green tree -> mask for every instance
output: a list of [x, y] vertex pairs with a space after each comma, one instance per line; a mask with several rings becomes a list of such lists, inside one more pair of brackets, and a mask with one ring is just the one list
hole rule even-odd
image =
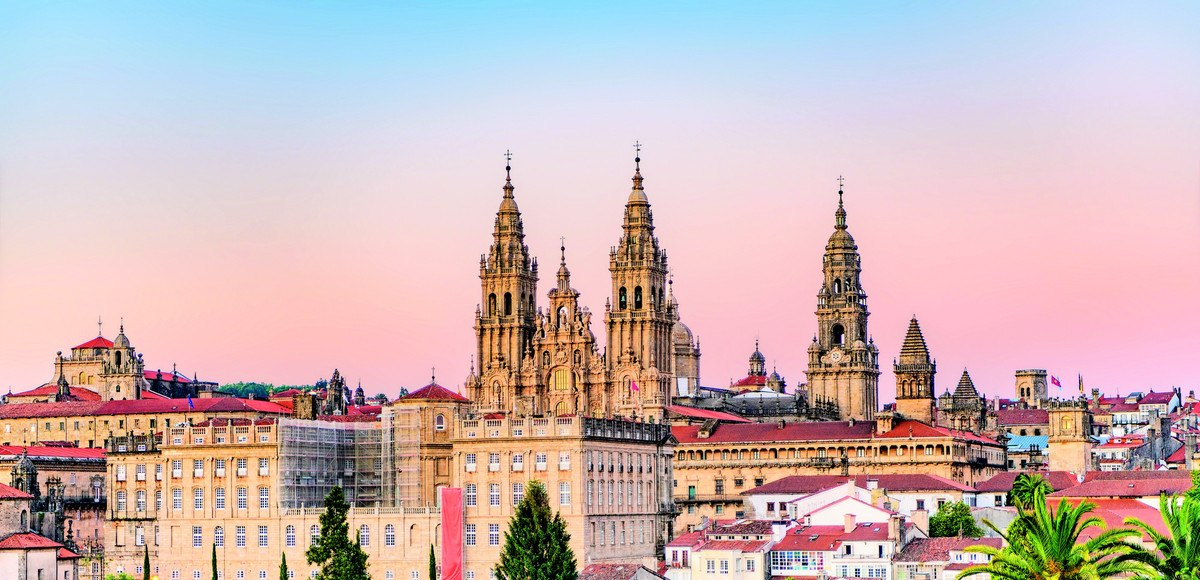
[[969, 507], [964, 503], [960, 501], [946, 503], [929, 519], [930, 537], [943, 537], [960, 536], [976, 538], [983, 535], [983, 531], [976, 522]]
[[143, 580], [150, 580], [150, 561], [148, 551], [148, 544], [144, 544], [144, 550], [143, 573]]
[[127, 573], [122, 572], [120, 573], [110, 573], [105, 575], [105, 580], [135, 580], [131, 575]]
[[[1009, 580], [1098, 580], [1118, 576], [1141, 576], [1151, 571], [1149, 563], [1154, 557], [1125, 540], [1140, 535], [1133, 529], [1106, 529], [1103, 521], [1096, 516], [1086, 517], [1096, 506], [1088, 501], [1073, 506], [1063, 499], [1054, 510], [1047, 506], [1044, 490], [1039, 487], [1034, 490], [1029, 507], [1018, 507], [1019, 518], [1023, 518], [1022, 538], [1007, 535], [985, 520], [987, 526], [1005, 538], [1008, 545], [1002, 549], [985, 546], [971, 546], [966, 551], [989, 555], [992, 559], [987, 563], [970, 567], [959, 574], [958, 579], [980, 574], [989, 574], [993, 578]], [[1080, 541], [1080, 535], [1092, 527], [1103, 530], [1088, 541]]]
[[429, 560], [429, 580], [437, 580], [437, 569], [434, 545], [430, 543]]
[[219, 577], [217, 563], [217, 555], [215, 541], [212, 546], [211, 555], [212, 580], [219, 580]]
[[286, 559], [286, 553], [281, 553], [281, 562], [279, 572], [279, 580], [288, 580], [288, 571]]
[[1023, 507], [1027, 509], [1031, 506], [1037, 490], [1041, 490], [1043, 495], [1048, 495], [1053, 492], [1053, 489], [1043, 476], [1039, 474], [1022, 473], [1015, 478], [1012, 488], [1008, 494], [1008, 502], [1010, 506]]
[[1200, 498], [1168, 496], [1164, 494], [1160, 496], [1160, 511], [1170, 535], [1163, 535], [1150, 525], [1135, 518], [1126, 518], [1125, 523], [1134, 527], [1150, 538], [1158, 552], [1158, 557], [1151, 564], [1163, 579], [1200, 580]]
[[569, 545], [570, 536], [567, 531], [565, 522], [559, 512], [551, 512], [546, 488], [540, 481], [532, 480], [526, 484], [527, 490], [505, 532], [505, 541], [496, 570], [498, 580], [576, 580], [578, 576], [575, 557]]
[[358, 538], [353, 542], [349, 540], [347, 517], [349, 507], [344, 497], [344, 493], [341, 487], [334, 487], [325, 498], [325, 512], [319, 517], [320, 535], [316, 542], [306, 551], [307, 563], [321, 566], [316, 580], [371, 580], [367, 570], [367, 554], [362, 549]]

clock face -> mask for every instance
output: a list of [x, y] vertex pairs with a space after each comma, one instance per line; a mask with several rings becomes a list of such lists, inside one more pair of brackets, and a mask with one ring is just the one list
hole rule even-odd
[[839, 350], [834, 350], [829, 354], [831, 362], [837, 363], [841, 361], [843, 357], [843, 353]]

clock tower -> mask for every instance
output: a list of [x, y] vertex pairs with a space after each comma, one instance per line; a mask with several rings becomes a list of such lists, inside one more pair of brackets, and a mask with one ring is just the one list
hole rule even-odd
[[860, 284], [861, 262], [857, 246], [847, 227], [840, 177], [838, 206], [835, 215], [835, 230], [828, 241], [823, 258], [823, 281], [817, 296], [817, 311], [818, 329], [808, 350], [809, 362], [806, 374], [808, 391], [814, 401], [832, 401], [838, 403], [840, 419], [872, 420], [877, 409], [879, 368], [878, 351], [867, 331], [867, 297]]

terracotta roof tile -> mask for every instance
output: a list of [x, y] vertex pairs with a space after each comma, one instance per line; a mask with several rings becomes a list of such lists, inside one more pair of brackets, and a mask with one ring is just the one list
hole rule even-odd
[[735, 550], [745, 553], [762, 551], [771, 545], [771, 540], [714, 540], [703, 543], [697, 550], [699, 551], [716, 550]]
[[16, 488], [0, 483], [0, 500], [19, 499], [32, 499], [33, 496]]
[[1077, 486], [1049, 494], [1048, 497], [1057, 498], [1126, 498], [1158, 496], [1162, 493], [1171, 494], [1180, 494], [1191, 488], [1192, 484], [1190, 479], [1163, 479], [1118, 480], [1099, 480], [1087, 481]]
[[[995, 476], [985, 481], [976, 484], [975, 489], [980, 492], [1002, 492], [1006, 493], [1011, 490], [1016, 478], [1023, 472], [1009, 471], [999, 473]], [[1039, 472], [1055, 492], [1078, 485], [1078, 479], [1074, 474], [1064, 471]]]
[[1139, 404], [1167, 404], [1174, 398], [1174, 392], [1169, 391], [1158, 393], [1152, 391], [1145, 395], [1139, 400]]
[[647, 568], [637, 564], [590, 564], [582, 570], [578, 577], [579, 580], [630, 580], [636, 577], [640, 569], [659, 577], [660, 576]]
[[95, 338], [74, 347], [72, 349], [105, 348], [110, 348], [114, 345], [112, 341], [101, 336]]
[[[47, 383], [34, 389], [9, 395], [9, 397], [35, 397], [56, 395], [58, 391], [58, 385], [55, 383]], [[101, 400], [100, 395], [94, 391], [83, 387], [73, 387], [68, 387], [68, 394], [76, 401], [97, 401]]]
[[916, 491], [939, 490], [974, 491], [974, 488], [950, 479], [930, 474], [879, 474], [850, 476], [830, 475], [795, 475], [782, 478], [744, 492], [740, 495], [773, 494], [810, 494], [843, 484], [848, 480], [853, 480], [856, 486], [866, 489], [868, 480], [878, 482], [878, 487], [891, 491]]
[[1002, 409], [997, 412], [997, 421], [1000, 426], [1021, 425], [1049, 425], [1048, 409]]
[[462, 402], [471, 402], [468, 398], [447, 388], [435, 383], [428, 385], [401, 397], [399, 400], [444, 400]]
[[720, 421], [740, 423], [750, 423], [751, 421], [735, 414], [719, 411], [704, 409], [681, 405], [674, 405], [666, 407], [668, 412], [675, 413], [682, 416], [703, 419], [716, 419]]
[[40, 535], [30, 532], [25, 532], [11, 534], [0, 541], [0, 550], [7, 549], [25, 549], [48, 548], [61, 548], [62, 544]]
[[35, 459], [40, 458], [67, 458], [101, 460], [105, 460], [105, 450], [101, 448], [90, 448], [36, 445], [34, 446], [0, 445], [0, 457], [12, 457], [19, 456], [27, 452], [30, 457]]
[[971, 546], [984, 545], [1000, 549], [1002, 545], [1002, 538], [977, 538], [941, 537], [937, 538], [922, 538], [913, 540], [893, 558], [896, 562], [934, 562], [949, 561], [951, 551], [961, 551]]
[[712, 443], [781, 441], [798, 441], [852, 439], [870, 439], [876, 423], [869, 421], [860, 421], [852, 425], [846, 422], [823, 422], [787, 423], [781, 428], [775, 423], [757, 423], [723, 424], [717, 426], [708, 438], [700, 438], [698, 434], [700, 425], [672, 426], [672, 433], [680, 443], [691, 443], [695, 444]]

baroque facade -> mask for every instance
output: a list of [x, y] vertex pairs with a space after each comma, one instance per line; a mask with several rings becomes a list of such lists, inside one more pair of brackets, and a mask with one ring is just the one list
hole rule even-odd
[[562, 246], [556, 286], [548, 293], [548, 309], [537, 306], [538, 263], [526, 244], [522, 219], [515, 198], [509, 165], [489, 250], [480, 259], [481, 301], [475, 312], [476, 360], [464, 384], [478, 414], [509, 412], [517, 416], [542, 417], [577, 415], [596, 417], [642, 417], [661, 422], [673, 394], [699, 387], [699, 345], [681, 319], [668, 276], [667, 254], [654, 234], [653, 213], [644, 188], [639, 158], [635, 159], [633, 186], [626, 203], [621, 234], [610, 254], [611, 297], [606, 300], [604, 316], [607, 349], [601, 353], [591, 326], [592, 311], [579, 303], [579, 292], [570, 286], [570, 273]]

